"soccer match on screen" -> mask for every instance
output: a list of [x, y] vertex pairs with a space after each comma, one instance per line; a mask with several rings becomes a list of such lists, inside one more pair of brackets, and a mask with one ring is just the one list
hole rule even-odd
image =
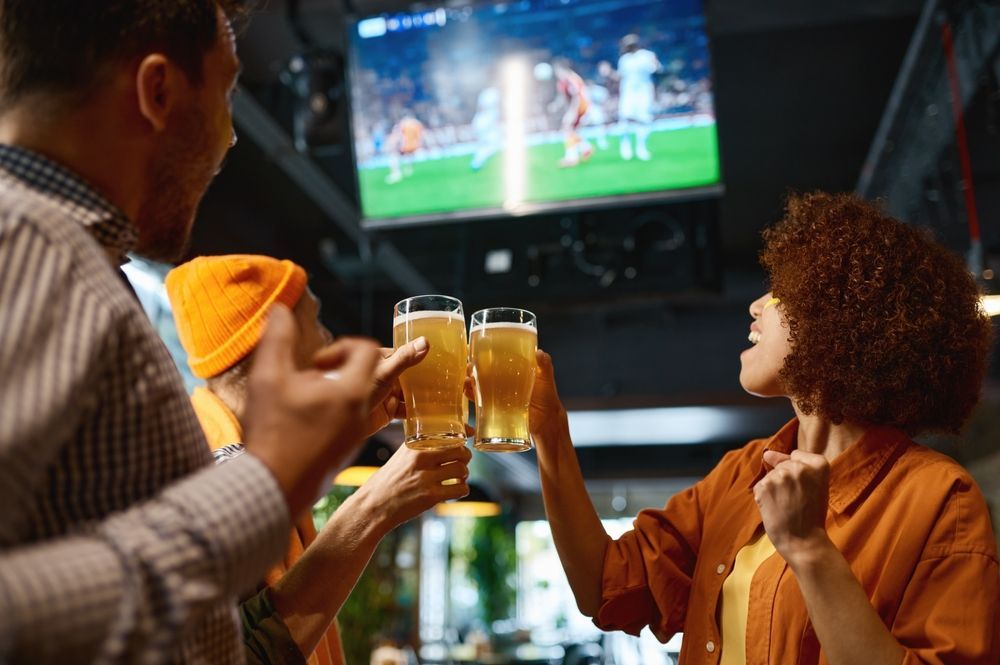
[[442, 7], [362, 18], [351, 27], [352, 127], [362, 210], [367, 219], [401, 218], [442, 213], [496, 209], [516, 213], [520, 206], [704, 187], [720, 181], [708, 46], [700, 0], [523, 0], [516, 2]]

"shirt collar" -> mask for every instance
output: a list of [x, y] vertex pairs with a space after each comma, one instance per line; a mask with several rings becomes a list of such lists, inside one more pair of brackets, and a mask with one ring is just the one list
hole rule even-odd
[[96, 191], [78, 175], [57, 163], [35, 152], [15, 146], [0, 144], [0, 178], [9, 178], [47, 198], [78, 222], [112, 255], [120, 257], [120, 262], [126, 262], [125, 255], [134, 248], [138, 238], [134, 225], [122, 211]]
[[[881, 473], [909, 441], [909, 437], [902, 431], [891, 427], [871, 427], [842, 453], [834, 459], [830, 466], [829, 493], [829, 508], [839, 514], [868, 493]], [[790, 421], [768, 440], [765, 449], [790, 454], [797, 446], [798, 418]], [[751, 489], [766, 473], [761, 458], [754, 463], [757, 470], [751, 483]]]

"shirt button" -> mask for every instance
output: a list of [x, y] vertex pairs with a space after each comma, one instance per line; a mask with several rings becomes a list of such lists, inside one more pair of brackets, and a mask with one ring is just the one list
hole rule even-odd
[[716, 646], [714, 642], [710, 640], [706, 644], [706, 648], [707, 652], [711, 653], [715, 651]]
[[720, 575], [724, 572], [726, 568], [725, 564], [720, 563], [717, 567], [716, 570], [717, 574], [721, 574]]

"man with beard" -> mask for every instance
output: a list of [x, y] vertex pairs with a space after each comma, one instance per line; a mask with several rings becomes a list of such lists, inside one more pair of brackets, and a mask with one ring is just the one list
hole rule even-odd
[[178, 256], [187, 242], [198, 203], [234, 140], [229, 100], [239, 69], [230, 21], [239, 8], [209, 0], [0, 0], [0, 439], [0, 662], [242, 663], [244, 659], [235, 618], [235, 595], [251, 587], [284, 550], [291, 521], [307, 508], [327, 473], [343, 464], [361, 442], [370, 407], [380, 408], [405, 360], [387, 371], [373, 342], [350, 339], [320, 350], [305, 367], [293, 352], [299, 333], [287, 307], [272, 308], [249, 379], [246, 456], [215, 468], [178, 373], [119, 271], [128, 251], [165, 261]]

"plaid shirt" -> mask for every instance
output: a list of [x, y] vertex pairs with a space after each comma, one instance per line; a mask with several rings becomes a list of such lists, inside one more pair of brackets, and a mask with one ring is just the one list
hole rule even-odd
[[258, 583], [267, 565], [281, 557], [290, 525], [287, 506], [270, 472], [250, 454], [220, 467], [211, 467], [211, 457], [175, 366], [113, 263], [136, 243], [135, 229], [123, 214], [72, 173], [36, 153], [0, 145], [0, 506], [0, 662], [243, 663], [234, 596]]

